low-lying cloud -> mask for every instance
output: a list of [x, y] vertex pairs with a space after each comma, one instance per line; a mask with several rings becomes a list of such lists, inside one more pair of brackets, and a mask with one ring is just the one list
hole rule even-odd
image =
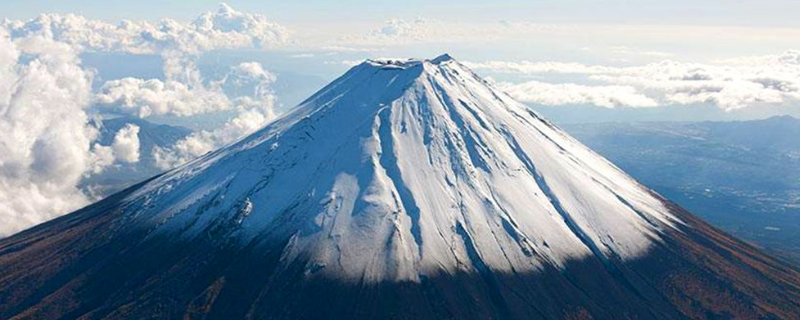
[[213, 112], [228, 110], [232, 108], [226, 96], [218, 90], [208, 89], [204, 86], [192, 87], [184, 83], [174, 80], [142, 79], [130, 77], [106, 82], [98, 91], [95, 96], [96, 105], [117, 113], [133, 115], [141, 118], [145, 118], [157, 115], [184, 117]]
[[180, 22], [170, 19], [164, 19], [156, 23], [125, 20], [116, 24], [95, 20], [72, 14], [43, 14], [29, 21], [6, 21], [2, 24], [8, 30], [12, 38], [27, 38], [36, 36], [73, 46], [78, 51], [119, 52], [137, 54], [159, 54], [168, 50], [191, 53], [197, 53], [217, 49], [225, 49], [250, 47], [265, 48], [273, 47], [287, 42], [289, 37], [287, 29], [268, 20], [264, 15], [238, 12], [222, 2], [217, 11], [203, 13], [190, 23]]
[[140, 157], [140, 144], [139, 135], [140, 127], [132, 124], [127, 124], [117, 132], [114, 137], [112, 147], [114, 156], [120, 161], [128, 163], [134, 163], [139, 161]]
[[642, 66], [620, 67], [557, 62], [517, 62], [503, 61], [467, 62], [475, 70], [501, 74], [509, 74], [542, 77], [563, 74], [584, 78], [586, 84], [562, 83], [544, 83], [536, 81], [500, 84], [512, 96], [524, 101], [549, 105], [563, 105], [576, 103], [587, 103], [605, 107], [614, 106], [637, 107], [701, 104], [712, 104], [723, 110], [728, 111], [765, 105], [780, 105], [800, 102], [800, 51], [787, 51], [777, 55], [738, 58], [706, 63], [687, 63], [667, 60]]
[[[118, 131], [109, 145], [98, 144], [98, 126], [103, 122], [94, 113], [97, 109], [145, 118], [157, 115], [182, 117], [224, 110], [236, 111], [236, 115], [219, 129], [199, 132], [160, 152], [171, 159], [160, 164], [167, 168], [235, 139], [272, 119], [275, 98], [268, 87], [276, 78], [259, 64], [247, 63], [235, 66], [223, 79], [205, 80], [196, 65], [198, 55], [208, 50], [246, 48], [270, 48], [286, 44], [289, 35], [285, 28], [266, 19], [263, 15], [239, 12], [222, 3], [217, 11], [205, 13], [188, 23], [165, 19], [157, 23], [142, 21], [124, 21], [114, 24], [73, 15], [45, 14], [28, 21], [0, 21], [0, 132], [0, 238], [79, 208], [95, 200], [76, 187], [83, 178], [102, 172], [116, 163], [134, 163], [140, 161], [141, 149], [138, 126], [128, 124]], [[101, 52], [160, 55], [164, 62], [164, 79], [125, 78], [101, 83], [98, 91], [93, 91], [94, 71], [81, 66], [80, 54], [84, 52]]]
[[593, 105], [607, 108], [626, 107], [653, 107], [658, 106], [658, 102], [638, 92], [634, 87], [614, 85], [608, 86], [595, 86], [581, 85], [572, 83], [554, 84], [536, 81], [529, 81], [516, 84], [505, 82], [495, 83], [495, 85], [520, 101], [550, 106], [565, 105]]
[[89, 123], [89, 117], [86, 110], [90, 102], [92, 73], [81, 68], [77, 54], [70, 46], [40, 37], [34, 37], [12, 41], [4, 31], [0, 31], [0, 115], [0, 170], [0, 236], [8, 235], [87, 204], [90, 200], [75, 186], [85, 174], [98, 171], [114, 162], [113, 156], [106, 147], [92, 144], [98, 133]]
[[271, 89], [272, 85], [276, 79], [275, 75], [264, 69], [261, 64], [254, 62], [246, 62], [232, 67], [226, 76], [215, 85], [220, 89], [224, 91], [230, 105], [234, 105], [239, 112], [219, 128], [199, 131], [177, 142], [174, 146], [167, 148], [156, 147], [154, 151], [157, 166], [162, 169], [170, 169], [217, 148], [235, 141], [259, 129], [275, 118], [275, 102], [276, 98]]

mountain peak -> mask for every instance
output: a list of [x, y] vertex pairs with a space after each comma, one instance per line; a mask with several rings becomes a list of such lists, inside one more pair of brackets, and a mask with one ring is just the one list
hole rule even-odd
[[353, 68], [287, 114], [242, 141], [213, 152], [77, 212], [0, 241], [0, 318], [141, 318], [146, 316], [166, 318], [273, 319], [566, 319], [799, 318], [800, 274], [703, 223], [643, 186], [537, 114], [491, 86], [447, 54], [431, 60], [370, 60]]
[[452, 56], [447, 53], [445, 53], [431, 60], [432, 63], [434, 64], [438, 64], [452, 60], [455, 60]]
[[[283, 254], [308, 260], [309, 266], [326, 266], [314, 272], [345, 281], [379, 282], [384, 281], [419, 281], [426, 276], [441, 272], [476, 272], [485, 267], [505, 271], [531, 271], [548, 266], [561, 269], [572, 259], [594, 256], [603, 261], [635, 259], [661, 240], [661, 233], [679, 223], [661, 201], [622, 172], [519, 103], [495, 89], [447, 54], [431, 60], [371, 60], [355, 67], [304, 102], [295, 111], [239, 143], [211, 154], [152, 182], [142, 194], [155, 209], [142, 209], [161, 222], [160, 231], [193, 237], [204, 228], [239, 221], [223, 228], [245, 243], [274, 227], [296, 237]], [[218, 192], [226, 198], [216, 209], [199, 212], [183, 209], [165, 216], [172, 204], [161, 195], [193, 193], [189, 189], [204, 190], [206, 196]], [[306, 208], [300, 215], [276, 225], [294, 205]], [[221, 217], [248, 207], [247, 214]], [[196, 218], [206, 223], [185, 224]], [[255, 187], [262, 184], [280, 186], [272, 188]], [[454, 248], [451, 239], [462, 239]]]
[[388, 67], [405, 68], [422, 65], [426, 63], [434, 65], [438, 65], [452, 61], [456, 61], [453, 57], [446, 53], [443, 54], [432, 59], [423, 59], [411, 58], [405, 59], [391, 58], [387, 58], [369, 59], [364, 62], [368, 65], [383, 67]]

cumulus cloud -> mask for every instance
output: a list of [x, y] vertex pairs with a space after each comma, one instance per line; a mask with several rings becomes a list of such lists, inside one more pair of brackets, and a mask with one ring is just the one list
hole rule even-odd
[[[257, 64], [239, 64], [223, 79], [205, 82], [195, 63], [197, 55], [207, 50], [241, 48], [269, 48], [286, 43], [288, 35], [286, 29], [269, 21], [262, 15], [239, 12], [222, 3], [217, 11], [204, 13], [188, 24], [167, 19], [157, 23], [141, 21], [123, 21], [115, 25], [74, 15], [47, 14], [28, 21], [4, 21], [0, 23], [0, 133], [0, 217], [0, 238], [79, 208], [93, 200], [76, 187], [83, 178], [99, 173], [116, 162], [138, 162], [140, 157], [139, 128], [131, 124], [116, 133], [112, 143], [106, 146], [97, 143], [98, 133], [89, 110], [93, 105], [119, 112], [145, 117], [154, 115], [187, 116], [223, 110], [238, 110], [237, 116], [220, 129], [201, 132], [184, 142], [186, 153], [178, 147], [164, 150], [164, 155], [175, 155], [176, 163], [233, 139], [272, 118], [274, 98], [268, 87], [275, 77]], [[163, 57], [165, 79], [121, 79], [102, 84], [98, 93], [92, 91], [93, 72], [81, 67], [79, 54], [87, 51], [139, 54], [157, 54]]]
[[[205, 13], [191, 23], [183, 24], [170, 20], [163, 20], [157, 27], [144, 22], [127, 21], [115, 26], [71, 16], [44, 16], [17, 26], [15, 30], [51, 30], [46, 32], [37, 31], [32, 33], [45, 33], [48, 37], [58, 39], [77, 47], [100, 51], [118, 51], [132, 53], [157, 53], [163, 57], [164, 79], [125, 78], [106, 82], [94, 93], [93, 105], [108, 111], [141, 117], [162, 116], [185, 117], [223, 111], [236, 111], [236, 115], [219, 128], [196, 132], [172, 147], [155, 149], [154, 153], [157, 167], [168, 169], [237, 139], [261, 127], [274, 117], [274, 96], [269, 88], [276, 78], [258, 63], [250, 62], [236, 65], [221, 79], [205, 79], [196, 65], [197, 54], [203, 51], [223, 48], [258, 47], [276, 46], [286, 42], [288, 34], [284, 28], [268, 21], [261, 15], [242, 13], [234, 10], [222, 3], [218, 11]], [[84, 30], [89, 30], [94, 37], [83, 36]]]
[[[620, 67], [554, 62], [523, 62], [492, 61], [467, 63], [471, 68], [502, 74], [513, 74], [529, 76], [543, 76], [559, 74], [569, 74], [573, 76], [582, 76], [589, 85], [577, 85], [565, 84], [561, 87], [554, 87], [535, 82], [529, 84], [505, 85], [508, 91], [522, 100], [537, 102], [541, 101], [556, 104], [568, 104], [575, 99], [552, 99], [548, 97], [534, 97], [538, 94], [551, 94], [557, 89], [573, 89], [562, 94], [572, 97], [586, 97], [587, 90], [593, 92], [592, 96], [614, 96], [627, 98], [617, 100], [618, 105], [639, 106], [650, 106], [649, 101], [663, 105], [712, 104], [727, 111], [764, 105], [782, 105], [800, 102], [800, 51], [788, 51], [781, 54], [723, 60], [710, 63], [688, 63], [667, 60], [640, 66]], [[607, 99], [595, 99], [593, 104], [608, 106]], [[633, 102], [627, 104], [622, 101]]]
[[164, 19], [157, 23], [124, 20], [116, 24], [95, 20], [72, 14], [43, 14], [29, 21], [5, 21], [4, 25], [10, 32], [11, 38], [26, 38], [36, 36], [67, 44], [74, 47], [78, 51], [120, 52], [138, 54], [159, 54], [167, 50], [194, 53], [218, 49], [250, 47], [267, 48], [282, 44], [288, 41], [288, 29], [268, 20], [264, 15], [240, 12], [233, 9], [225, 3], [221, 3], [217, 11], [203, 13], [193, 21], [186, 23], [168, 19]]
[[118, 80], [108, 81], [99, 89], [95, 96], [95, 105], [120, 113], [129, 114], [144, 118], [156, 115], [165, 115], [182, 117], [218, 111], [229, 110], [231, 106], [226, 96], [220, 91], [207, 89], [203, 86], [192, 88], [188, 84], [173, 80], [124, 78]]
[[113, 140], [112, 146], [114, 157], [122, 162], [133, 163], [138, 162], [140, 157], [140, 143], [138, 133], [139, 135], [140, 128], [133, 124], [127, 124], [117, 132]]
[[365, 33], [345, 35], [339, 39], [339, 43], [332, 46], [338, 47], [354, 45], [359, 46], [376, 46], [398, 45], [414, 43], [445, 42], [454, 42], [468, 40], [473, 40], [477, 37], [484, 39], [495, 37], [501, 29], [507, 29], [499, 23], [493, 23], [488, 25], [459, 23], [450, 23], [438, 20], [419, 17], [411, 20], [394, 18], [387, 20], [381, 25]]
[[97, 138], [97, 130], [89, 124], [89, 119], [85, 110], [89, 104], [92, 74], [81, 68], [77, 54], [70, 46], [40, 37], [34, 37], [12, 41], [4, 31], [0, 31], [0, 108], [0, 167], [0, 236], [8, 235], [87, 204], [89, 199], [74, 186], [86, 174], [99, 170], [113, 162], [113, 158], [105, 147], [91, 144]]
[[435, 27], [438, 25], [438, 22], [431, 20], [419, 18], [409, 21], [395, 18], [386, 21], [384, 25], [377, 29], [372, 31], [371, 34], [373, 37], [389, 39], [402, 39], [423, 40], [434, 32]]
[[157, 79], [146, 80], [130, 78], [107, 82], [95, 96], [95, 104], [120, 112], [145, 117], [153, 115], [186, 116], [226, 110], [237, 111], [235, 115], [219, 128], [196, 132], [167, 148], [155, 148], [154, 155], [157, 167], [167, 170], [219, 147], [232, 142], [262, 127], [275, 117], [275, 97], [271, 88], [277, 76], [263, 68], [261, 64], [254, 62], [245, 62], [234, 66], [221, 79], [206, 81], [200, 77], [193, 87], [182, 82], [171, 80], [162, 81]]
[[222, 2], [216, 12], [206, 12], [190, 23], [181, 23], [167, 18], [156, 24], [143, 21], [123, 21], [115, 25], [106, 22], [91, 20], [75, 15], [46, 14], [29, 21], [6, 21], [4, 25], [11, 30], [12, 37], [26, 38], [35, 36], [67, 44], [79, 51], [117, 52], [135, 54], [159, 54], [163, 59], [164, 79], [126, 78], [105, 82], [94, 95], [94, 105], [116, 113], [132, 115], [144, 118], [157, 115], [183, 117], [215, 112], [231, 110], [237, 107], [236, 103], [230, 100], [218, 83], [205, 83], [196, 64], [197, 55], [207, 50], [241, 48], [272, 48], [288, 42], [288, 32], [284, 27], [268, 21], [264, 15], [239, 12]]
[[533, 75], [547, 73], [580, 74], [605, 74], [618, 72], [619, 68], [597, 65], [588, 65], [580, 63], [568, 62], [554, 62], [550, 61], [538, 62], [533, 62], [524, 60], [519, 62], [511, 61], [492, 61], [478, 62], [466, 61], [462, 63], [474, 70], [486, 70], [499, 73], [520, 74]]
[[494, 84], [519, 101], [551, 106], [560, 105], [592, 105], [609, 108], [622, 107], [652, 107], [657, 106], [658, 102], [638, 92], [635, 88], [628, 86], [589, 86], [570, 83], [560, 84], [553, 84], [536, 81], [529, 81], [517, 84], [504, 82]]
[[185, 117], [209, 113], [232, 110], [251, 105], [250, 99], [258, 101], [269, 88], [264, 87], [276, 80], [274, 75], [266, 71], [257, 63], [243, 63], [235, 67], [221, 79], [206, 81], [201, 75], [193, 61], [186, 61], [177, 68], [182, 72], [179, 76], [168, 70], [172, 65], [165, 62], [166, 80], [154, 79], [125, 78], [106, 82], [99, 88], [94, 97], [94, 105], [114, 112], [137, 116], [143, 118], [158, 115]]
[[273, 74], [265, 70], [259, 63], [251, 62], [246, 62], [233, 67], [225, 77], [216, 84], [231, 98], [231, 103], [235, 105], [239, 112], [220, 127], [216, 129], [196, 132], [178, 142], [173, 146], [166, 148], [155, 147], [154, 156], [158, 167], [164, 169], [172, 168], [224, 145], [231, 143], [259, 129], [275, 118], [274, 106], [275, 102], [275, 97], [270, 88], [276, 78]]
[[97, 105], [116, 112], [135, 115], [143, 118], [155, 115], [186, 116], [228, 110], [234, 107], [220, 91], [204, 84], [195, 62], [197, 54], [210, 50], [240, 48], [270, 48], [286, 44], [289, 37], [287, 29], [268, 20], [264, 15], [239, 12], [222, 2], [217, 11], [203, 13], [193, 21], [186, 23], [165, 19], [157, 23], [142, 21], [125, 21], [115, 24], [89, 19], [75, 15], [44, 14], [30, 21], [7, 21], [3, 23], [9, 30], [12, 38], [25, 38], [38, 37], [69, 45], [78, 52], [85, 51], [114, 52], [136, 54], [157, 54], [163, 57], [165, 79], [146, 79], [128, 78], [110, 81], [102, 86], [95, 98]]
[[544, 25], [525, 22], [497, 21], [478, 22], [474, 21], [449, 21], [420, 17], [412, 19], [391, 18], [381, 24], [370, 28], [365, 32], [349, 33], [337, 38], [332, 38], [332, 44], [321, 38], [330, 47], [348, 47], [352, 48], [369, 47], [383, 47], [412, 44], [427, 43], [467, 43], [474, 44], [502, 40], [518, 42], [522, 41], [527, 42], [533, 37], [574, 36], [584, 37], [598, 28], [596, 26], [586, 27], [567, 25]]

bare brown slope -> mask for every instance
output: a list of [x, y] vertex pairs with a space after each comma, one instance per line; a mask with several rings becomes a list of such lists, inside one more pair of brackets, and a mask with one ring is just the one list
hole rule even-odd
[[682, 229], [683, 233], [675, 232], [668, 238], [671, 243], [668, 247], [679, 259], [663, 259], [657, 264], [642, 267], [660, 271], [654, 275], [654, 284], [685, 314], [694, 319], [714, 319], [708, 314], [719, 314], [721, 318], [754, 319], [774, 318], [783, 319], [800, 319], [800, 273], [790, 265], [766, 255], [751, 245], [735, 239], [711, 226], [678, 206], [670, 202], [670, 209], [689, 225]]
[[0, 241], [0, 319], [121, 319], [150, 317], [177, 319], [378, 319], [800, 319], [800, 274], [787, 265], [763, 254], [748, 244], [735, 240], [673, 205], [671, 210], [688, 224], [679, 231], [668, 234], [664, 243], [652, 249], [648, 255], [636, 261], [604, 263], [594, 258], [575, 261], [563, 270], [551, 268], [537, 274], [502, 274], [486, 270], [478, 274], [443, 274], [415, 283], [348, 284], [308, 275], [301, 264], [280, 270], [276, 267], [286, 235], [269, 235], [243, 248], [217, 240], [226, 238], [215, 230], [207, 230], [208, 237], [187, 242], [168, 238], [145, 238], [147, 231], [120, 233], [120, 194], [62, 218]]

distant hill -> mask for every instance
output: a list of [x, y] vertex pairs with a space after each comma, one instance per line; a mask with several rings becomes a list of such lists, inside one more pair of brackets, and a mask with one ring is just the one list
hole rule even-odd
[[138, 118], [128, 117], [122, 117], [111, 119], [103, 120], [98, 142], [103, 145], [108, 145], [112, 144], [116, 132], [129, 123], [140, 127], [139, 135], [140, 145], [140, 160], [136, 163], [131, 164], [123, 163], [107, 168], [101, 173], [87, 178], [82, 181], [80, 187], [84, 189], [91, 188], [91, 194], [104, 197], [162, 172], [162, 170], [156, 167], [152, 151], [155, 146], [164, 147], [170, 146], [179, 140], [189, 135], [193, 131], [183, 127], [152, 123]]
[[562, 124], [565, 130], [642, 182], [719, 227], [738, 236], [755, 242], [800, 264], [800, 119], [785, 116], [751, 121], [679, 123], [660, 123], [648, 122], [628, 123]]

